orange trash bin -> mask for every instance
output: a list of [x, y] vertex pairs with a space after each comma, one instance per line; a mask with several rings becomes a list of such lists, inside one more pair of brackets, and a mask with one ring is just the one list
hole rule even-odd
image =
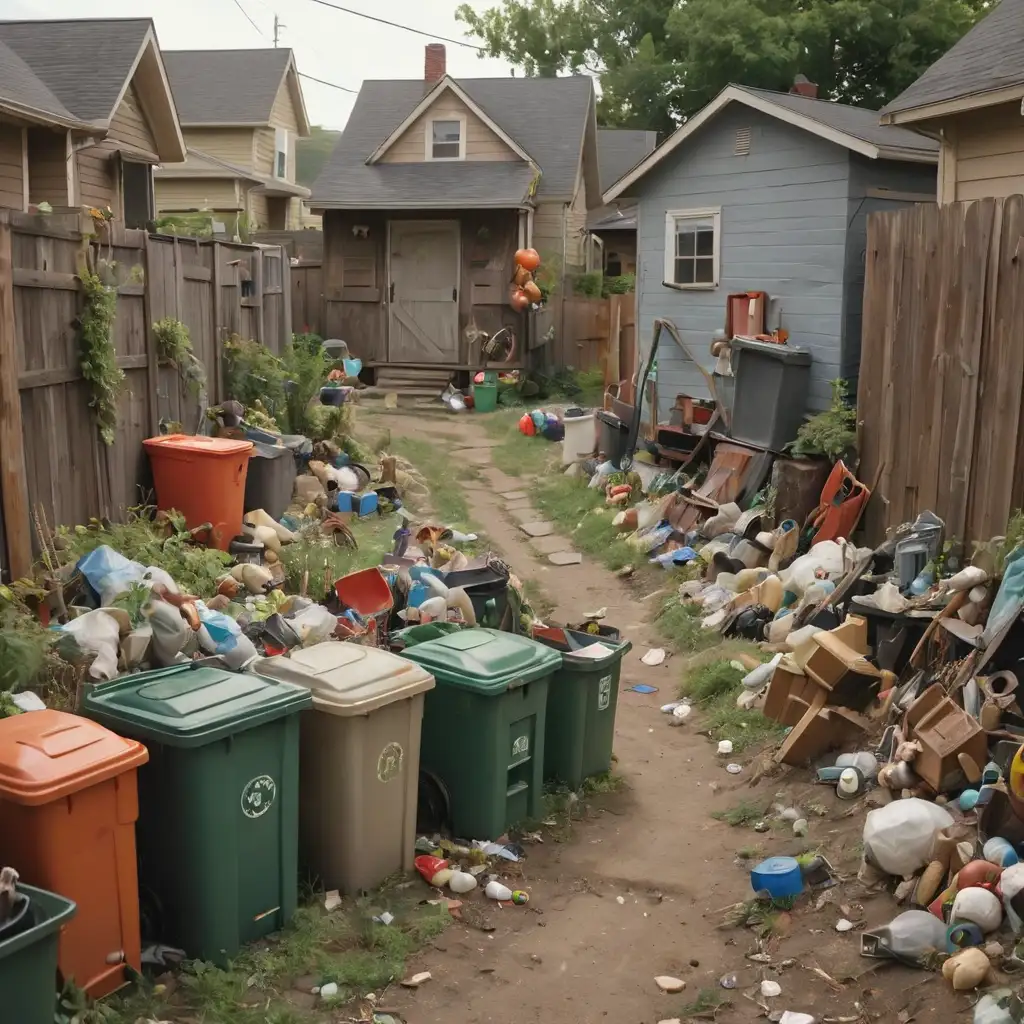
[[184, 515], [188, 528], [193, 529], [207, 522], [212, 524], [211, 545], [225, 551], [242, 527], [245, 486], [252, 442], [234, 439], [176, 434], [147, 439], [143, 442], [151, 462], [159, 509], [164, 510], [175, 509]]
[[135, 832], [138, 809], [136, 771], [150, 756], [143, 744], [123, 738], [92, 721], [59, 711], [43, 710], [0, 719], [0, 863], [16, 868], [23, 882], [60, 894], [78, 905], [78, 915], [63, 928], [59, 942], [59, 971], [63, 980], [71, 979], [93, 999], [107, 995], [127, 983], [126, 966], [141, 971], [141, 949]]

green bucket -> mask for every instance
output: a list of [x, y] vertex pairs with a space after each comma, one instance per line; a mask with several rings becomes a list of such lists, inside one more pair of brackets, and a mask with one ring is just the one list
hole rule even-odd
[[494, 412], [497, 406], [497, 384], [484, 383], [474, 385], [473, 391], [474, 405], [475, 410], [479, 412]]

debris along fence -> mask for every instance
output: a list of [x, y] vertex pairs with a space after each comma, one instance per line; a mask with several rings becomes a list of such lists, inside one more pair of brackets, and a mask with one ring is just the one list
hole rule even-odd
[[[194, 351], [206, 370], [209, 401], [224, 399], [219, 343], [231, 333], [258, 339], [279, 353], [290, 334], [290, 281], [280, 250], [206, 240], [173, 238], [107, 225], [97, 239], [89, 216], [66, 215], [40, 216], [0, 211], [0, 530], [2, 569], [16, 579], [29, 570], [35, 538], [32, 522], [38, 512], [51, 525], [80, 523], [137, 504], [148, 472], [141, 441], [158, 432], [160, 421], [180, 422], [188, 432], [196, 429], [201, 413], [198, 392], [183, 381], [176, 367], [159, 365], [151, 324], [169, 316], [188, 326]], [[112, 333], [117, 365], [127, 378], [118, 399], [114, 443], [102, 441], [90, 403], [94, 391], [82, 371], [78, 322], [87, 302], [77, 274], [86, 249], [100, 279], [117, 287]]]
[[886, 527], [914, 519], [920, 510], [931, 509], [946, 522], [946, 536], [970, 543], [1002, 533], [1012, 512], [1024, 505], [1024, 339], [1024, 195], [937, 207], [924, 205], [893, 213], [877, 213], [869, 217], [858, 412], [860, 422], [861, 478], [869, 484], [878, 481], [866, 522], [871, 541], [880, 539]]
[[[545, 365], [553, 367], [571, 366], [579, 370], [606, 368], [606, 381], [617, 381], [621, 379], [618, 368], [620, 355], [631, 351], [635, 345], [635, 294], [628, 293], [599, 298], [572, 296], [562, 297], [557, 295], [547, 309], [538, 314], [535, 321], [535, 334], [539, 335], [533, 347], [543, 347], [543, 360]], [[545, 344], [543, 336], [552, 328], [552, 344]]]

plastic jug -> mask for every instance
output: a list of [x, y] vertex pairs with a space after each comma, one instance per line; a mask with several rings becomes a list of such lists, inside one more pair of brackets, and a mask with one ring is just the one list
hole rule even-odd
[[945, 952], [947, 947], [947, 927], [939, 918], [925, 911], [911, 910], [899, 915], [888, 925], [863, 933], [861, 941], [861, 954], [869, 957], [894, 959], [916, 966], [925, 955], [936, 951]]

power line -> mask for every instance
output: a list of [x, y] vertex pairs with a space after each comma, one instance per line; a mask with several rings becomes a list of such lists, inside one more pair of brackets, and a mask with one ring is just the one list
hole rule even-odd
[[358, 94], [358, 90], [353, 89], [330, 82], [302, 72], [298, 72], [299, 78], [304, 78], [322, 85], [330, 87], [352, 94]]
[[260, 36], [267, 41], [267, 37], [257, 24], [244, 8], [239, 0], [233, 0], [234, 4]]
[[369, 20], [377, 23], [402, 30], [428, 38], [446, 42], [483, 53], [487, 52], [485, 48], [457, 39], [440, 35], [345, 7], [325, 0], [312, 0], [313, 3]]

